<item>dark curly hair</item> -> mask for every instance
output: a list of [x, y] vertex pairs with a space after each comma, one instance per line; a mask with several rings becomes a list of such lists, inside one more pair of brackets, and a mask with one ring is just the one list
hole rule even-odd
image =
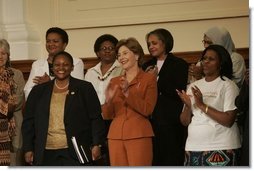
[[69, 61], [72, 65], [73, 67], [73, 59], [72, 55], [65, 51], [62, 51], [58, 52], [58, 53], [54, 55], [52, 62], [53, 64], [56, 58], [57, 57], [61, 55], [65, 56]]
[[94, 46], [94, 51], [95, 53], [99, 51], [100, 49], [101, 44], [106, 41], [110, 41], [114, 46], [116, 46], [118, 42], [118, 39], [112, 35], [110, 34], [104, 34], [102, 35], [96, 39]]
[[67, 32], [64, 30], [58, 27], [52, 27], [48, 29], [46, 33], [46, 37], [47, 39], [48, 34], [52, 33], [56, 33], [60, 35], [62, 39], [63, 43], [69, 44], [68, 43], [69, 40]]

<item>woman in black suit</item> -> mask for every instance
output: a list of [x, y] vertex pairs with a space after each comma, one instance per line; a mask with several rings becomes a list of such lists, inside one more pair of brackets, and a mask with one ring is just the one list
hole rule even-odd
[[87, 153], [91, 152], [92, 160], [99, 159], [101, 155], [100, 146], [105, 140], [104, 123], [101, 114], [101, 107], [96, 93], [91, 83], [71, 77], [71, 73], [73, 69], [73, 58], [68, 52], [60, 52], [53, 57], [53, 71], [56, 77], [51, 81], [35, 86], [29, 95], [26, 103], [22, 127], [23, 141], [23, 147], [25, 154], [25, 161], [32, 165], [57, 166], [65, 165], [69, 166], [74, 165], [80, 165], [72, 143], [71, 138], [75, 137], [78, 143], [82, 145]]
[[143, 68], [145, 71], [150, 72], [157, 75], [158, 96], [157, 103], [153, 112], [151, 119], [155, 135], [153, 145], [154, 150], [154, 154], [153, 165], [158, 166], [178, 166], [184, 164], [184, 148], [186, 128], [181, 125], [179, 117], [183, 106], [183, 104], [177, 94], [176, 89], [184, 90], [186, 89], [188, 74], [188, 64], [182, 59], [175, 56], [171, 53], [173, 46], [173, 38], [171, 34], [168, 30], [160, 28], [155, 30], [151, 32], [146, 35], [146, 40], [148, 48], [150, 54], [153, 58], [149, 62], [144, 63]]

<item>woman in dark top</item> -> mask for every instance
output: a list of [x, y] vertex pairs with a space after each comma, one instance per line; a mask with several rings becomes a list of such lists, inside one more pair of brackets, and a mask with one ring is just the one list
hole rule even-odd
[[184, 147], [186, 128], [181, 125], [179, 117], [182, 110], [183, 104], [177, 94], [175, 89], [185, 90], [186, 88], [188, 76], [188, 64], [182, 59], [175, 56], [171, 53], [173, 46], [173, 38], [171, 34], [168, 30], [160, 28], [155, 30], [151, 32], [146, 35], [146, 39], [148, 48], [150, 54], [153, 58], [149, 61], [143, 64], [143, 69], [146, 71], [157, 75], [158, 94], [158, 98], [157, 103], [153, 112], [151, 119], [155, 135], [153, 143], [154, 152], [153, 165], [158, 166], [178, 166], [184, 164]]
[[82, 146], [88, 157], [92, 157], [83, 163], [89, 162], [88, 163], [101, 157], [101, 152], [100, 148], [103, 142], [105, 142], [105, 126], [101, 114], [101, 108], [99, 100], [95, 91], [91, 83], [81, 80], [72, 77], [70, 74], [73, 69], [73, 58], [68, 52], [60, 52], [53, 57], [53, 71], [55, 75], [55, 79], [35, 86], [32, 90], [27, 99], [22, 127], [23, 143], [23, 147], [25, 155], [25, 161], [32, 165], [55, 166], [65, 165], [66, 166], [81, 165], [76, 154], [72, 141], [72, 137], [75, 137], [78, 144]]
[[235, 102], [236, 107], [237, 105], [238, 110], [242, 112], [238, 119], [239, 125], [243, 132], [242, 133], [242, 145], [240, 157], [240, 163], [239, 161], [240, 166], [248, 166], [250, 165], [249, 154], [249, 131], [249, 121], [250, 123], [249, 116], [249, 69], [248, 69], [245, 74], [245, 78], [241, 88], [240, 91], [239, 95], [236, 97]]

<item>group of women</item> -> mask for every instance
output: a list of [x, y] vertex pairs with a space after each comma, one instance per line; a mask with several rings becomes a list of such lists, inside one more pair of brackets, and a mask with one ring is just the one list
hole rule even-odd
[[[239, 165], [238, 161], [241, 146], [239, 129], [236, 123], [236, 109], [235, 100], [239, 93], [239, 89], [233, 81], [233, 63], [229, 53], [222, 45], [216, 44], [212, 39], [202, 54], [200, 66], [202, 78], [188, 85], [189, 66], [186, 61], [176, 56], [171, 52], [174, 44], [173, 36], [168, 30], [160, 28], [149, 32], [146, 36], [147, 47], [152, 58], [147, 61], [144, 56], [144, 52], [138, 41], [132, 37], [118, 41], [114, 36], [107, 34], [101, 36], [95, 41], [94, 50], [100, 61], [96, 66], [88, 70], [84, 80], [75, 78], [71, 74], [75, 67], [72, 56], [64, 50], [67, 44], [59, 32], [51, 32], [54, 36], [51, 41], [46, 35], [46, 44], [49, 50], [54, 51], [53, 56], [46, 64], [47, 70], [32, 78], [37, 85], [32, 88], [27, 98], [22, 126], [23, 146], [25, 161], [31, 165], [57, 166], [62, 165], [72, 166], [79, 165], [93, 165], [104, 156], [104, 165], [117, 166], [204, 166], [214, 165], [227, 166]], [[82, 163], [72, 141], [74, 136], [83, 151], [91, 154], [89, 162]], [[52, 71], [52, 78], [48, 78], [47, 73]], [[58, 48], [63, 44], [64, 48]], [[42, 81], [46, 75], [47, 79]]]

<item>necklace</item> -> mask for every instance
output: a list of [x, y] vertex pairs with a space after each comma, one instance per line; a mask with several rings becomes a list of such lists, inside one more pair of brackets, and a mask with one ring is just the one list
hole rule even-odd
[[56, 82], [56, 81], [55, 79], [54, 83], [57, 88], [57, 89], [62, 90], [68, 87], [69, 86], [69, 82], [63, 87], [59, 87]]
[[109, 71], [106, 76], [102, 77], [104, 76], [98, 76], [98, 79], [101, 81], [103, 81], [107, 79], [112, 72], [116, 67], [116, 66], [112, 68], [113, 69]]

